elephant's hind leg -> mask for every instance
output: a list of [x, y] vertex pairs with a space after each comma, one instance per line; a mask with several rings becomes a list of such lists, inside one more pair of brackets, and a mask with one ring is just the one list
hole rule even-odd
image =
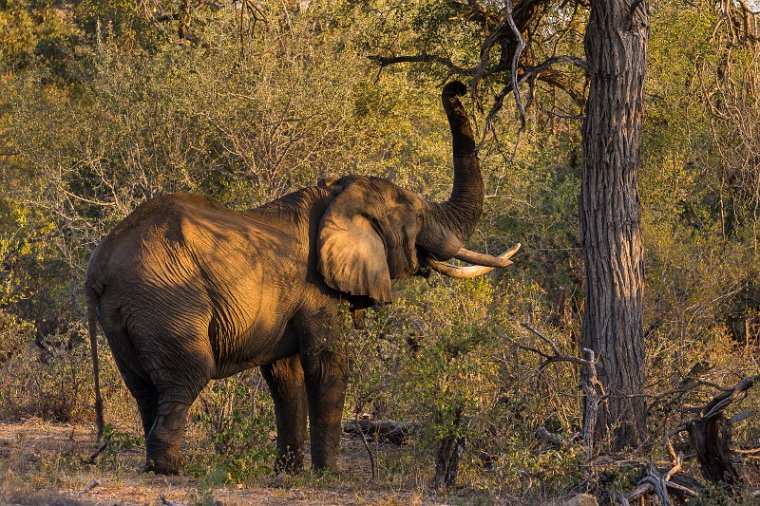
[[303, 470], [304, 445], [306, 437], [307, 404], [303, 370], [298, 355], [282, 359], [271, 364], [261, 367], [261, 372], [267, 383], [274, 401], [277, 430], [277, 444], [279, 453], [275, 466], [275, 472], [297, 472]]
[[[153, 350], [144, 349], [142, 353], [143, 363], [149, 363], [148, 372], [158, 393], [155, 419], [146, 438], [146, 465], [145, 470], [163, 474], [177, 474], [181, 470], [183, 462], [181, 448], [189, 408], [210, 379], [213, 366], [213, 356], [205, 351], [181, 346], [182, 340], [175, 338], [168, 338], [164, 341], [151, 340]], [[169, 343], [171, 347], [164, 345], [159, 347], [158, 343]], [[151, 360], [147, 357], [159, 357]]]

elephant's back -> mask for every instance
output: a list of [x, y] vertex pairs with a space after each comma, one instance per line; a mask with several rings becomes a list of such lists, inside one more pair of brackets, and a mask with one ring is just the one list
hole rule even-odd
[[217, 213], [223, 206], [212, 199], [198, 195], [180, 193], [159, 196], [142, 204], [120, 222], [101, 242], [90, 257], [87, 276], [87, 290], [99, 295], [104, 285], [112, 283], [114, 277], [119, 276], [119, 281], [125, 281], [129, 278], [141, 276], [162, 259], [151, 258], [166, 252], [167, 247], [177, 250], [183, 241], [183, 229], [188, 229], [188, 221], [192, 221], [193, 211], [208, 209]]
[[98, 297], [104, 310], [148, 328], [155, 328], [157, 320], [181, 333], [208, 332], [214, 337], [245, 333], [256, 321], [270, 332], [279, 324], [268, 324], [260, 315], [269, 313], [267, 305], [277, 303], [277, 288], [262, 282], [265, 270], [271, 263], [264, 258], [274, 242], [280, 241], [278, 231], [253, 222], [246, 216], [204, 196], [185, 194], [174, 194], [147, 201], [126, 218], [106, 237], [93, 254], [88, 270], [87, 291]]

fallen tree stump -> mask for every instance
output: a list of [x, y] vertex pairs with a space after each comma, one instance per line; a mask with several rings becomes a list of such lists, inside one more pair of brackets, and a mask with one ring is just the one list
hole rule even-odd
[[735, 456], [731, 449], [732, 425], [749, 417], [752, 413], [742, 413], [728, 420], [723, 416], [723, 410], [727, 407], [742, 394], [760, 382], [760, 375], [755, 375], [743, 379], [734, 386], [715, 397], [701, 409], [698, 416], [671, 432], [671, 437], [685, 430], [688, 434], [690, 443], [694, 449], [704, 478], [713, 483], [726, 485], [733, 488], [743, 485], [744, 481], [740, 473], [734, 465]]
[[[682, 473], [682, 458], [679, 454], [671, 467], [658, 466], [651, 462], [643, 462], [625, 459], [619, 456], [611, 455], [602, 455], [587, 464], [593, 470], [588, 474], [597, 475], [597, 480], [586, 480], [573, 490], [577, 492], [581, 491], [595, 493], [600, 500], [600, 504], [627, 505], [638, 504], [646, 496], [651, 494], [656, 497], [659, 504], [666, 505], [675, 503], [680, 504], [687, 502], [703, 493], [706, 488], [699, 481], [686, 474]], [[635, 487], [629, 492], [619, 491], [619, 482], [614, 489], [609, 487], [621, 474], [634, 481]], [[632, 476], [631, 471], [636, 471]]]
[[710, 416], [694, 419], [688, 422], [686, 429], [688, 433], [690, 442], [696, 453], [696, 457], [700, 465], [703, 476], [709, 481], [715, 483], [724, 483], [730, 486], [736, 486], [742, 482], [740, 475], [733, 464], [733, 459], [730, 446], [731, 440], [731, 427], [721, 413], [717, 413]]

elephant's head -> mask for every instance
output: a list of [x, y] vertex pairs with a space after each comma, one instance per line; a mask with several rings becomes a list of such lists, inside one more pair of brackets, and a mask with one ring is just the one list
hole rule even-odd
[[[356, 296], [367, 297], [379, 302], [391, 302], [391, 280], [417, 274], [424, 265], [454, 277], [473, 277], [510, 264], [509, 258], [517, 252], [519, 245], [499, 257], [476, 253], [464, 249], [482, 213], [484, 190], [475, 141], [467, 115], [458, 97], [467, 91], [461, 82], [452, 82], [443, 87], [442, 102], [448, 118], [453, 140], [454, 180], [451, 196], [446, 202], [432, 203], [383, 179], [370, 177], [349, 176], [330, 182], [339, 192], [322, 217], [319, 236], [319, 268], [327, 284], [333, 289]], [[458, 267], [441, 262], [453, 257], [475, 264], [470, 267]]]

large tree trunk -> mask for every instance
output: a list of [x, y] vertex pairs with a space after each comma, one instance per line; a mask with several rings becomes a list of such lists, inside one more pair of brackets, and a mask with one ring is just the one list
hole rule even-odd
[[586, 118], [583, 127], [585, 158], [580, 214], [585, 265], [585, 312], [583, 326], [583, 346], [593, 349], [600, 358], [597, 372], [609, 395], [608, 410], [600, 409], [596, 439], [612, 436], [613, 449], [637, 444], [645, 428], [644, 377], [644, 351], [642, 314], [643, 260], [640, 227], [640, 204], [637, 189], [642, 120], [643, 90], [648, 32], [648, 16], [646, 0], [592, 0], [590, 17], [585, 38], [585, 46], [590, 78], [590, 86]]

